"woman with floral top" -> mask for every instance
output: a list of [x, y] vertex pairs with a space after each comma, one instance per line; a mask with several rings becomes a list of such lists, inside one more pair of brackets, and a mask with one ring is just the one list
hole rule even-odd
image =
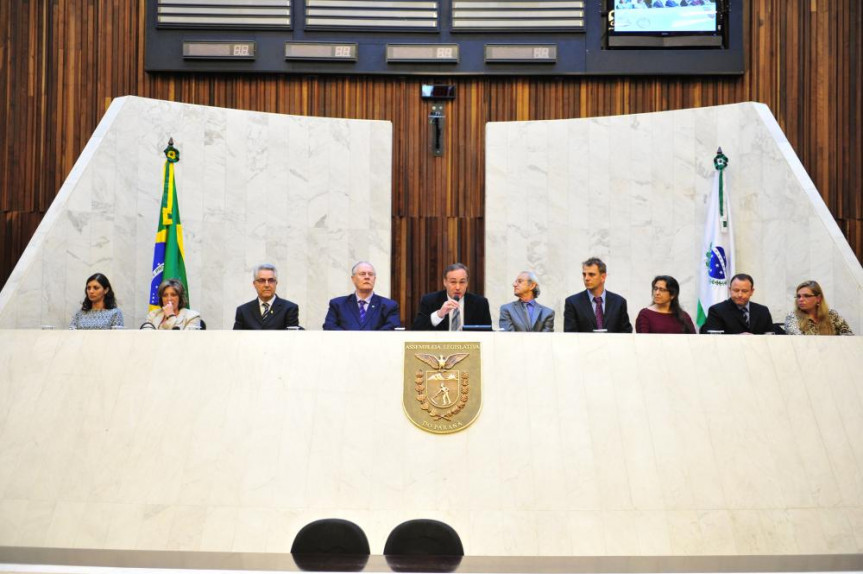
[[85, 287], [85, 296], [80, 310], [74, 315], [70, 324], [70, 329], [101, 329], [122, 328], [124, 324], [123, 314], [117, 306], [115, 296], [109, 280], [106, 276], [100, 273], [95, 273], [86, 280]]

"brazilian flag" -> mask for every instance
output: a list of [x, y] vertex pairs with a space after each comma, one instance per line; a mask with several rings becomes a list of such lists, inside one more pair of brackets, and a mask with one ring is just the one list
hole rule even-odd
[[155, 241], [149, 307], [151, 311], [161, 306], [158, 295], [158, 287], [164, 279], [177, 279], [182, 283], [188, 298], [188, 286], [184, 258], [184, 250], [182, 228], [175, 179], [175, 165], [180, 159], [179, 151], [173, 147], [172, 137], [165, 151], [166, 160], [163, 171], [163, 192], [157, 232]]

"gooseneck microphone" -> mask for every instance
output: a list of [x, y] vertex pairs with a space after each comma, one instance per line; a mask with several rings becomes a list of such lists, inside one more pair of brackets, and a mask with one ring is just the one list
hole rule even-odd
[[144, 329], [151, 330], [155, 330], [156, 328], [154, 324], [152, 322], [146, 321], [146, 322], [142, 324], [139, 328], [139, 330], [146, 330]]

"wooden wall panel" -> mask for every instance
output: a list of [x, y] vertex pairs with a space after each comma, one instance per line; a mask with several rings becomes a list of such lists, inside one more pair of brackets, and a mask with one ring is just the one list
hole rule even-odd
[[748, 0], [745, 7], [747, 73], [738, 77], [554, 78], [484, 77], [448, 79], [457, 86], [458, 99], [446, 105], [445, 156], [434, 159], [429, 152], [429, 104], [419, 100], [419, 85], [433, 78], [150, 74], [144, 72], [144, 2], [140, 0], [0, 0], [0, 283], [4, 284], [29, 239], [112, 98], [128, 94], [199, 104], [291, 114], [386, 120], [394, 122], [393, 173], [393, 293], [403, 305], [403, 318], [409, 323], [422, 293], [440, 286], [440, 269], [456, 259], [472, 267], [474, 290], [483, 291], [484, 231], [484, 126], [487, 121], [551, 119], [636, 113], [750, 101], [768, 103], [858, 256], [863, 261], [863, 133], [861, 82], [863, 75], [863, 11], [860, 0]]

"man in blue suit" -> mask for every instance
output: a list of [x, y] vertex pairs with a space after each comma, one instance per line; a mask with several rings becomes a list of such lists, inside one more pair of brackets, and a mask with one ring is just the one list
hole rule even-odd
[[339, 297], [330, 300], [329, 307], [323, 326], [323, 330], [393, 330], [400, 326], [399, 306], [397, 302], [374, 293], [376, 274], [374, 267], [368, 262], [362, 261], [354, 265], [352, 269], [351, 279], [356, 288], [355, 293], [347, 296]]

